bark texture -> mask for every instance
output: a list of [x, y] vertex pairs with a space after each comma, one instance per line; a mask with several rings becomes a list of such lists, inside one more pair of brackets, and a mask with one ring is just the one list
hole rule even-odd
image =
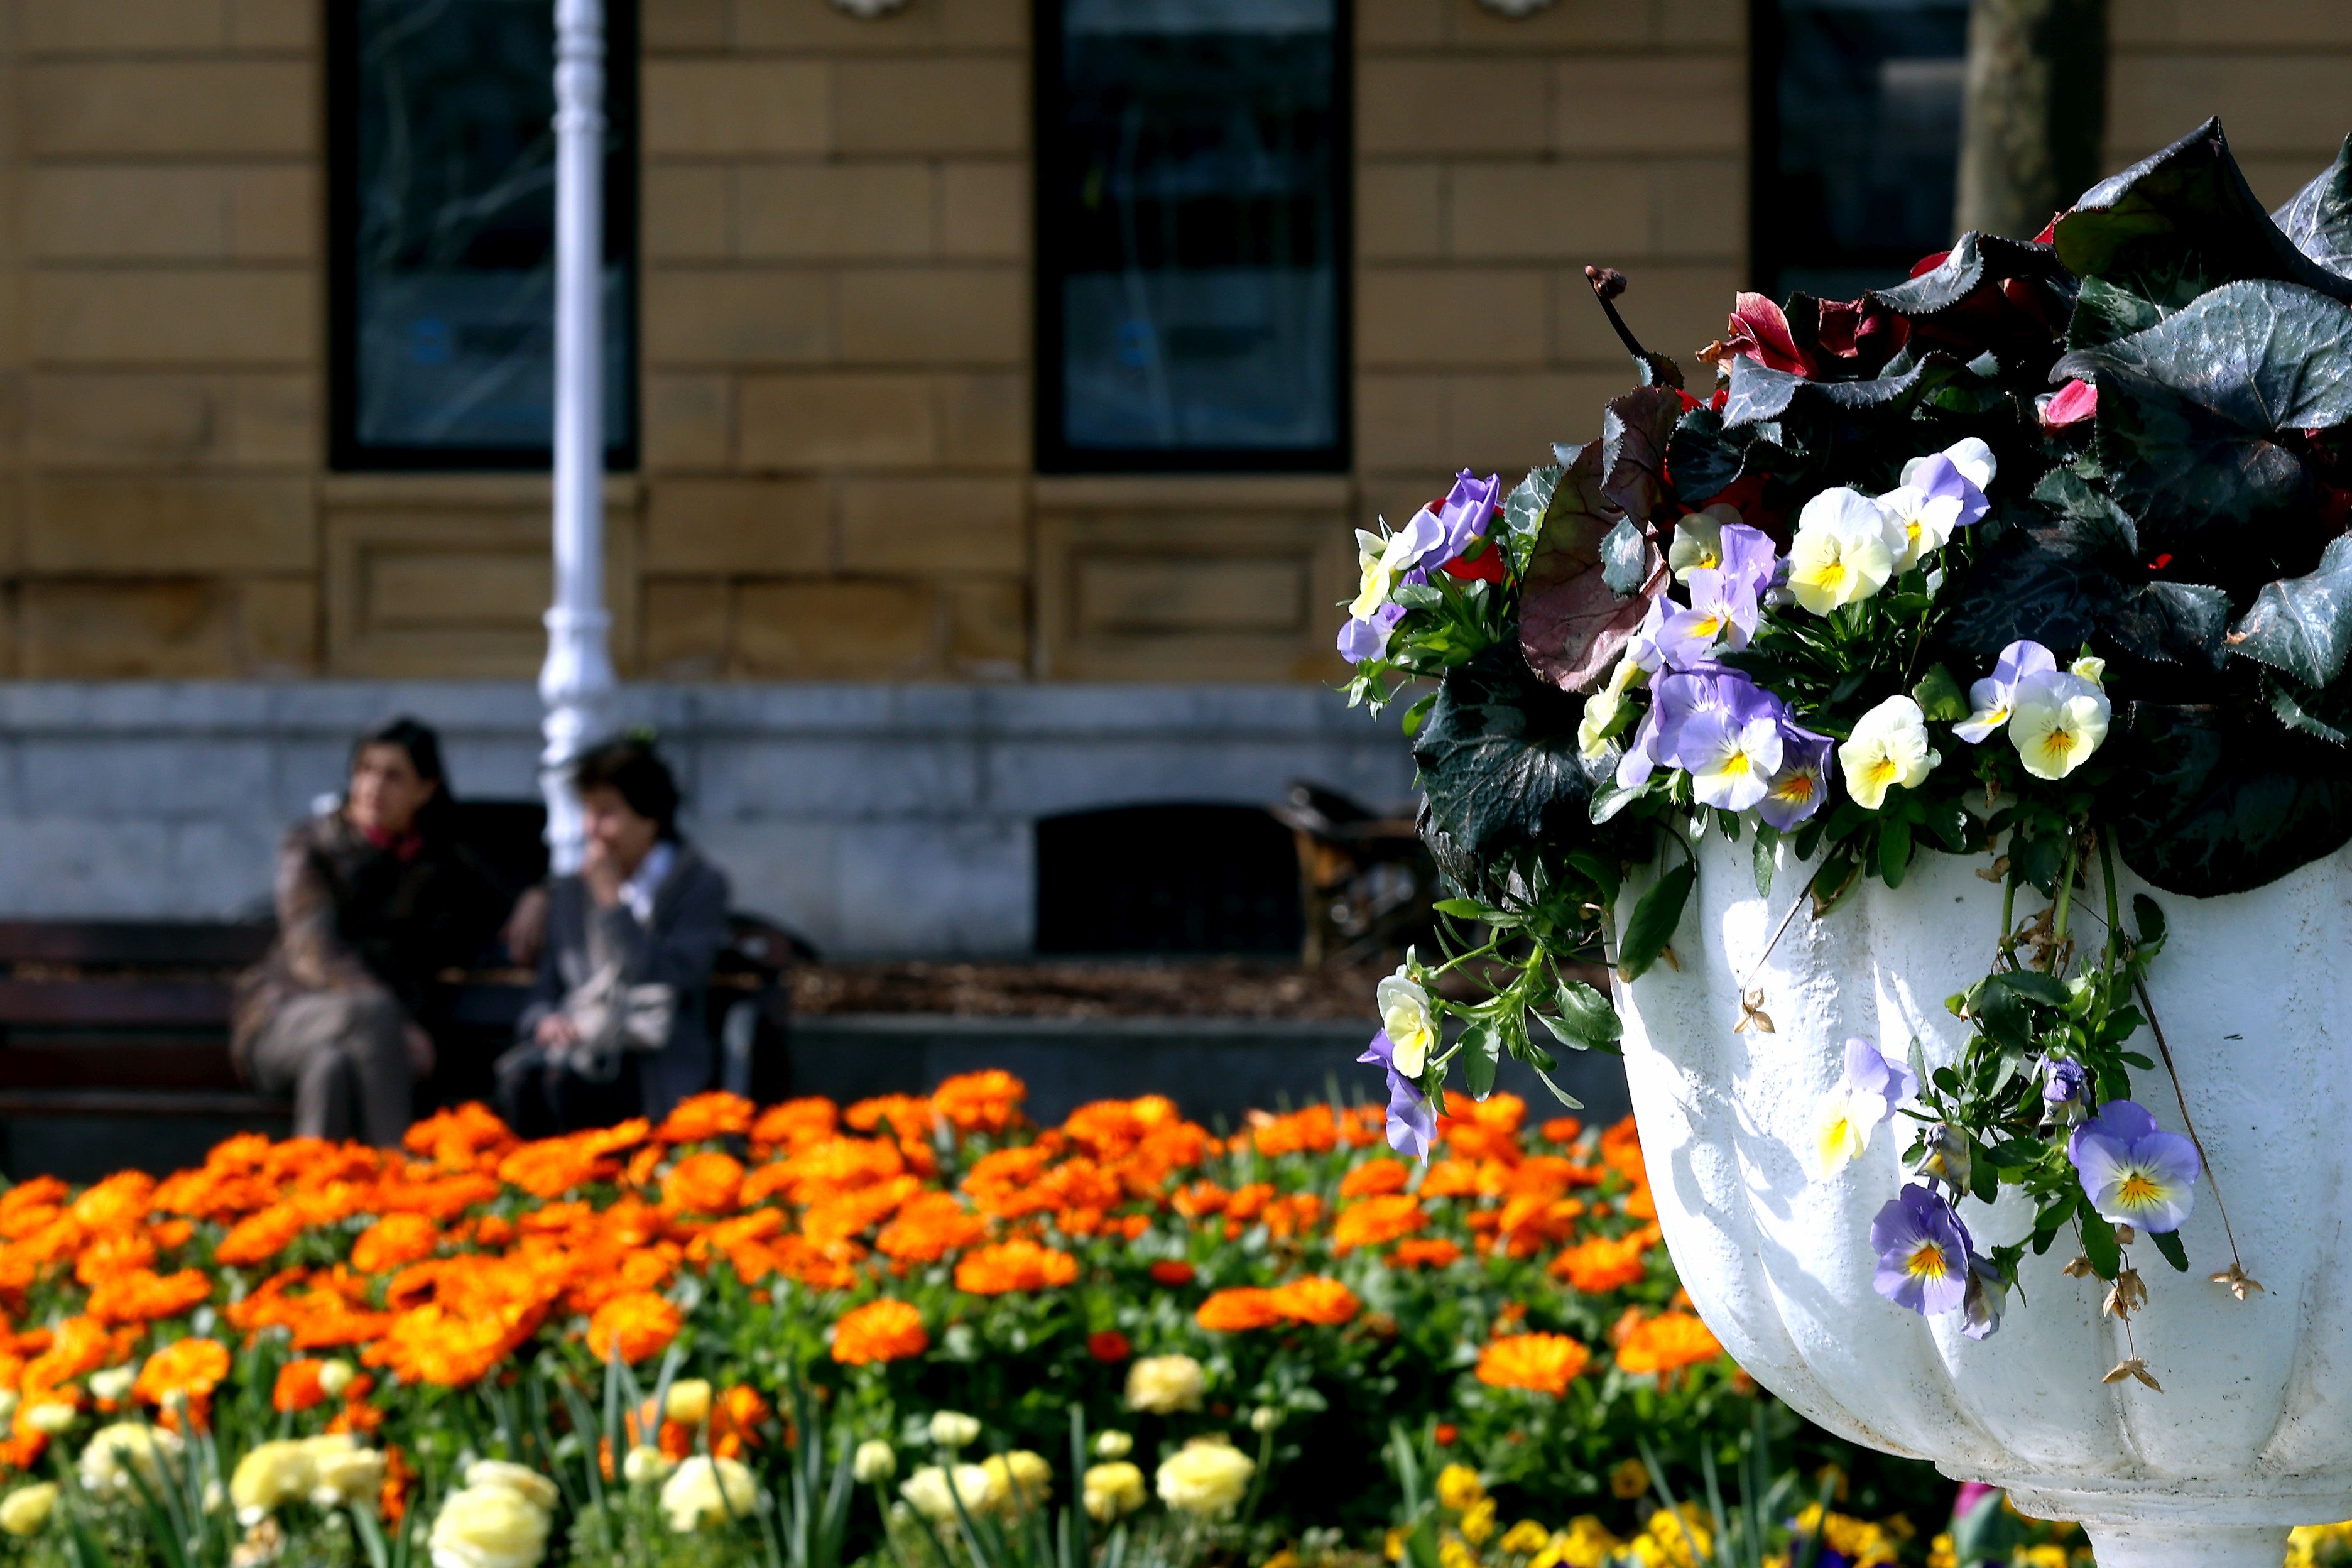
[[2099, 176], [2105, 108], [2107, 0], [1974, 0], [1969, 19], [1962, 138], [1955, 220], [1956, 233], [1975, 230], [2029, 239]]

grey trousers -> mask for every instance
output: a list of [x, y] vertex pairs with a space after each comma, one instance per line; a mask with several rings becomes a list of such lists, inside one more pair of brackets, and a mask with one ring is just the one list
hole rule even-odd
[[293, 1135], [342, 1141], [359, 1136], [378, 1148], [396, 1148], [412, 1120], [412, 1073], [404, 1038], [405, 1016], [395, 1000], [383, 992], [320, 992], [297, 995], [281, 1005], [248, 1047], [248, 1069], [257, 1089], [267, 1094], [294, 1094]]

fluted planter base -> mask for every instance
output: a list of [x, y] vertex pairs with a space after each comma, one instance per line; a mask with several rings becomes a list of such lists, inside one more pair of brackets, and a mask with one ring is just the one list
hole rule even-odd
[[2289, 1527], [2274, 1525], [2224, 1525], [2168, 1521], [2144, 1521], [2128, 1524], [2092, 1524], [2088, 1530], [2100, 1568], [2279, 1568], [2286, 1549]]

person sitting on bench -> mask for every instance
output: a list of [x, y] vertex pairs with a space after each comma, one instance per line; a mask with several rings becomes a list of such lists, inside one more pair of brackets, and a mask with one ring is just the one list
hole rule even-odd
[[640, 1113], [659, 1121], [680, 1100], [711, 1086], [717, 1057], [705, 1020], [706, 994], [714, 960], [726, 940], [730, 889], [726, 877], [679, 837], [675, 822], [680, 795], [670, 772], [648, 744], [625, 740], [600, 746], [582, 759], [574, 771], [586, 838], [581, 871], [554, 879], [549, 887], [544, 942], [534, 996], [519, 1022], [520, 1043], [497, 1063], [499, 1107], [510, 1127], [527, 1138], [612, 1124]]
[[433, 1072], [436, 1047], [424, 1024], [435, 980], [444, 968], [468, 962], [496, 928], [508, 905], [493, 876], [451, 833], [452, 801], [435, 731], [404, 717], [361, 738], [353, 748], [347, 791], [338, 806], [295, 826], [283, 839], [275, 881], [278, 935], [262, 962], [239, 978], [232, 1022], [232, 1056], [240, 1076], [263, 1093], [294, 1095], [293, 1134], [337, 1141], [358, 1137], [380, 1148], [397, 1147], [412, 1119], [414, 1084]]

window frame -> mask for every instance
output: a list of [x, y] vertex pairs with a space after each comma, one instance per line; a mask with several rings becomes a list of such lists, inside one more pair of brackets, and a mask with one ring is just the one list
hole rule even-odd
[[[547, 445], [524, 447], [426, 447], [362, 442], [358, 435], [358, 132], [360, 77], [358, 7], [351, 0], [327, 0], [325, 32], [327, 280], [328, 339], [328, 468], [336, 472], [551, 472], [553, 458], [552, 400]], [[626, 103], [635, 137], [622, 158], [606, 160], [620, 174], [604, 182], [604, 224], [608, 244], [615, 232], [625, 237], [619, 250], [628, 280], [619, 313], [630, 382], [622, 429], [605, 429], [605, 472], [632, 472], [639, 466], [644, 381], [640, 318], [646, 272], [640, 209], [643, 172], [643, 110], [638, 0], [605, 0], [605, 109], [609, 124], [614, 102]], [[551, 89], [555, 63], [551, 49], [548, 63]]]
[[1071, 447], [1064, 437], [1063, 328], [1058, 298], [1063, 277], [1048, 262], [1060, 250], [1058, 226], [1046, 195], [1051, 184], [1047, 164], [1063, 79], [1064, 0], [1034, 0], [1031, 121], [1033, 336], [1033, 458], [1036, 473], [1055, 476], [1269, 474], [1331, 475], [1352, 472], [1355, 377], [1353, 304], [1357, 245], [1355, 231], [1355, 57], [1352, 0], [1332, 0], [1334, 427], [1332, 441], [1318, 447], [1101, 448]]

